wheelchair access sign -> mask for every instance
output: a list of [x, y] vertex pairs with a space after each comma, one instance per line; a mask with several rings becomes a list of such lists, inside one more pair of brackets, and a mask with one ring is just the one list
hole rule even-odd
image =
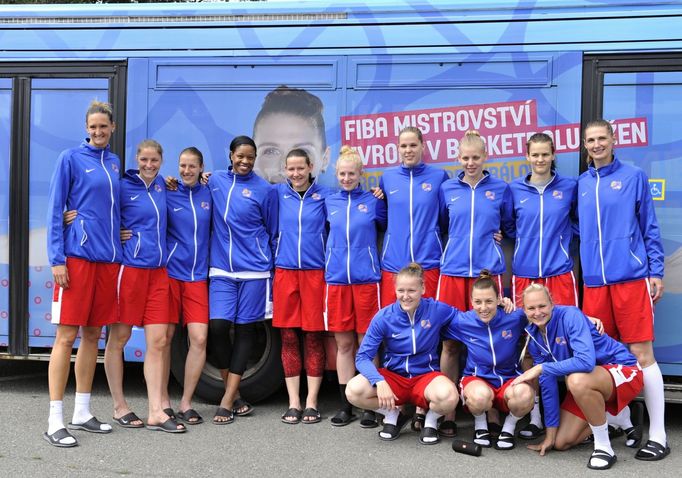
[[650, 190], [653, 200], [658, 201], [663, 201], [665, 198], [665, 179], [649, 179]]

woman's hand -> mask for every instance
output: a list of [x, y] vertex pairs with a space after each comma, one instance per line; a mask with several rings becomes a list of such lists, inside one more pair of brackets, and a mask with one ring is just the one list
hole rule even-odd
[[212, 174], [209, 170], [209, 172], [203, 172], [200, 176], [200, 183], [204, 185], [208, 184], [209, 178], [210, 178]]
[[52, 271], [54, 283], [67, 290], [69, 286], [69, 278], [68, 271], [66, 265], [58, 265], [52, 267]]
[[120, 240], [123, 245], [127, 240], [131, 239], [133, 235], [132, 230], [125, 229], [121, 229], [120, 232]]
[[174, 177], [170, 176], [165, 177], [165, 182], [167, 190], [172, 191], [176, 191], [178, 188], [178, 179]]
[[521, 375], [515, 378], [512, 383], [512, 386], [517, 385], [521, 383], [529, 383], [532, 387], [532, 382], [541, 375], [542, 371], [542, 365], [538, 364], [526, 371]]
[[68, 210], [63, 213], [63, 222], [64, 226], [68, 226], [74, 222], [77, 216], [77, 210]]
[[546, 453], [552, 449], [555, 443], [557, 428], [555, 427], [547, 427], [546, 430], [546, 434], [545, 438], [542, 442], [538, 444], [528, 445], [527, 448], [531, 450], [538, 451], [540, 456], [544, 456]]
[[662, 298], [664, 290], [663, 280], [660, 278], [650, 277], [649, 280], [651, 290], [651, 294], [652, 300], [655, 303]]
[[604, 331], [604, 326], [601, 320], [595, 317], [587, 316], [588, 318], [593, 324], [600, 335], [603, 335]]
[[514, 302], [510, 299], [506, 297], [504, 297], [500, 299], [500, 304], [503, 308], [506, 313], [508, 314], [512, 312], [516, 309]]
[[493, 236], [494, 240], [498, 246], [501, 246], [502, 239], [503, 239], [502, 231], [500, 230], [496, 231], [498, 232], [493, 233]]
[[394, 394], [389, 384], [385, 381], [381, 381], [376, 383], [377, 392], [377, 396], [380, 408], [384, 408], [390, 410], [396, 408], [395, 401], [396, 403], [397, 398]]
[[378, 199], [383, 200], [385, 197], [384, 193], [382, 189], [378, 187], [372, 187], [374, 188], [370, 188], [370, 193], [371, 191], [374, 196], [374, 197]]

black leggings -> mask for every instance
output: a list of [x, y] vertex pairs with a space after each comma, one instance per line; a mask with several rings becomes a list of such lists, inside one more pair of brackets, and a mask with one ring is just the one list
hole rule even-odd
[[252, 350], [255, 340], [257, 328], [257, 323], [239, 324], [234, 324], [234, 344], [231, 343], [230, 336], [230, 329], [232, 325], [230, 321], [219, 319], [214, 319], [209, 321], [209, 338], [208, 345], [212, 360], [219, 369], [229, 369], [231, 373], [238, 375], [242, 375], [246, 369], [248, 359]]

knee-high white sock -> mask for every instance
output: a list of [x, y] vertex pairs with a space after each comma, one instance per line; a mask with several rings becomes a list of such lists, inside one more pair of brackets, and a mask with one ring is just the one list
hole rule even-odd
[[539, 398], [536, 394], [534, 401], [534, 405], [530, 413], [530, 423], [536, 426], [541, 429], [543, 428], [543, 424], [541, 415], [540, 411]]
[[63, 421], [63, 400], [55, 400], [50, 402], [48, 424], [48, 429], [47, 433], [51, 435], [60, 429], [65, 428]]
[[667, 440], [665, 429], [664, 417], [665, 407], [664, 386], [661, 372], [657, 362], [643, 369], [644, 379], [644, 399], [647, 409], [650, 421], [649, 434], [649, 440], [655, 441], [665, 447]]
[[485, 412], [479, 415], [473, 415], [474, 419], [474, 429], [477, 430], [488, 430], [487, 416]]
[[75, 400], [74, 411], [72, 419], [72, 423], [77, 424], [81, 424], [86, 422], [92, 418], [93, 416], [90, 411], [89, 407], [91, 394], [89, 393], [80, 393], [76, 392], [75, 396]]
[[425, 417], [425, 421], [424, 426], [427, 427], [434, 428], [438, 429], [438, 420], [442, 415], [430, 409], [426, 413]]
[[[594, 450], [601, 450], [613, 455], [615, 454], [611, 446], [610, 440], [608, 434], [608, 423], [605, 422], [604, 424], [596, 426], [591, 424], [589, 425], [592, 431], [594, 439]], [[603, 466], [607, 463], [600, 459], [592, 459], [596, 462], [592, 464], [598, 466]]]
[[606, 413], [607, 419], [607, 423], [618, 428], [627, 429], [632, 428], [633, 425], [631, 421], [630, 412], [630, 408], [626, 406], [615, 416], [608, 412]]
[[522, 417], [517, 417], [510, 412], [507, 416], [505, 420], [503, 425], [502, 432], [507, 432], [514, 436], [517, 423]]

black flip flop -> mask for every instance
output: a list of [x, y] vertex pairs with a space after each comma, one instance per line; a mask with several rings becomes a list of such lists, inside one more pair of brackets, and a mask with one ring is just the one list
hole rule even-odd
[[[185, 433], [187, 430], [185, 426], [181, 424], [178, 424], [176, 420], [172, 418], [170, 418], [160, 424], [147, 424], [146, 427], [148, 430], [155, 431], [162, 431], [168, 433]], [[176, 428], [180, 425], [183, 428]]]
[[[587, 465], [589, 469], [600, 470], [604, 470], [609, 469], [616, 463], [617, 459], [616, 454], [612, 455], [605, 451], [597, 449], [595, 449], [592, 453], [589, 460]], [[606, 461], [606, 465], [600, 466], [593, 466], [591, 461], [594, 457]]]
[[[78, 446], [78, 442], [74, 436], [68, 432], [67, 428], [62, 428], [50, 435], [47, 432], [43, 433], [43, 438], [49, 443], [53, 446], [58, 447], [65, 448], [69, 448]], [[69, 438], [69, 437], [74, 439], [74, 443], [60, 443], [64, 439]]]
[[364, 410], [360, 422], [360, 428], [375, 428], [379, 426], [379, 424], [375, 412], [368, 410]]
[[[85, 422], [80, 424], [70, 423], [67, 426], [69, 429], [86, 431], [91, 433], [106, 434], [113, 432], [111, 426], [100, 421], [93, 416], [89, 420]], [[102, 429], [101, 426], [103, 425], [107, 425], [110, 427], [107, 429]]]
[[357, 420], [357, 416], [351, 412], [346, 411], [348, 410], [340, 409], [330, 420], [332, 426], [338, 427], [342, 427], [347, 425], [356, 420]]
[[[223, 407], [219, 407], [216, 411], [213, 420], [213, 424], [218, 425], [225, 425], [230, 424], [234, 422], [234, 414], [232, 410], [229, 410]], [[216, 418], [226, 418], [226, 420], [216, 420]]]
[[315, 408], [310, 407], [303, 410], [302, 421], [303, 424], [310, 424], [319, 423], [321, 420], [321, 415], [319, 411]]
[[[140, 418], [133, 412], [129, 412], [129, 413], [123, 416], [118, 418], [112, 417], [113, 421], [117, 423], [120, 426], [124, 428], [144, 428], [144, 424]], [[134, 421], [139, 421], [141, 424], [133, 424]]]
[[[237, 398], [233, 403], [232, 410], [235, 416], [247, 416], [253, 412], [254, 408], [251, 404], [241, 398]], [[242, 412], [238, 411], [243, 408], [246, 407]]]
[[[281, 421], [286, 424], [294, 425], [301, 422], [302, 414], [302, 410], [294, 408], [289, 408], [281, 417]], [[293, 420], [290, 419], [293, 418]]]
[[184, 412], [180, 411], [179, 410], [177, 414], [178, 418], [187, 424], [192, 425], [197, 425], [203, 423], [203, 419], [194, 409], [190, 408]]

